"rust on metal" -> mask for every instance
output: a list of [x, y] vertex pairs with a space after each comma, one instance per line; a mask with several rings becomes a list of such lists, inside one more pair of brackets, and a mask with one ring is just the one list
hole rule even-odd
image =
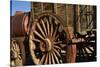
[[18, 36], [16, 37], [20, 36], [24, 36], [25, 34], [28, 30], [28, 26], [26, 25], [28, 25], [29, 17], [29, 13], [26, 13], [17, 11], [15, 15], [16, 16], [11, 17], [11, 35], [14, 36]]

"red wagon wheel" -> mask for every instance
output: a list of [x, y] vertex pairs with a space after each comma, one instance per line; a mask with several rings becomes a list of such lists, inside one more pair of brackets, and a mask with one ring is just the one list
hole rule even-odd
[[60, 43], [61, 45], [62, 41], [60, 41], [59, 36], [59, 32], [62, 31], [63, 27], [61, 19], [57, 18], [59, 17], [54, 15], [55, 14], [49, 13], [44, 13], [40, 15], [39, 15], [38, 19], [33, 23], [30, 35], [30, 40], [29, 38], [30, 45], [30, 49], [32, 57], [33, 60], [35, 64], [55, 64], [62, 63], [61, 58], [60, 49], [61, 51]]

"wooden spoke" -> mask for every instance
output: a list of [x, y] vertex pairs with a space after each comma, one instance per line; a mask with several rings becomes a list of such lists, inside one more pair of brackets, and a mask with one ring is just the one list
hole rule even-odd
[[39, 24], [38, 22], [37, 25], [43, 36], [43, 37], [47, 38], [46, 37], [40, 25]]
[[53, 24], [51, 24], [51, 30], [50, 34], [51, 32], [51, 38], [53, 34]]
[[35, 34], [43, 40], [45, 39], [36, 31], [34, 31]]
[[34, 37], [33, 41], [40, 42], [40, 40], [39, 39], [35, 39]]
[[45, 32], [45, 33], [47, 37], [47, 33], [45, 25], [43, 20], [41, 18], [41, 22], [43, 26], [43, 28]]
[[53, 17], [49, 16], [49, 22], [52, 23], [52, 18]]
[[61, 57], [59, 52], [54, 48], [53, 47], [54, 52], [60, 57]]
[[12, 46], [13, 50], [16, 50], [15, 43], [16, 42], [12, 41]]
[[80, 50], [82, 50], [82, 54], [84, 57], [85, 55], [84, 56], [85, 53], [85, 52], [83, 48]]
[[85, 52], [83, 48], [82, 48], [84, 55], [85, 53]]
[[54, 40], [55, 42], [58, 38], [59, 37], [58, 33], [56, 37], [55, 35], [55, 40]]
[[83, 48], [85, 52], [85, 53], [88, 57], [89, 55], [85, 48]]
[[53, 37], [55, 39], [57, 31], [57, 26], [54, 32]]
[[51, 56], [53, 64], [55, 64], [53, 53], [51, 51]]
[[90, 54], [90, 51], [86, 46], [85, 48], [88, 54], [89, 52]]
[[47, 30], [49, 36], [49, 20], [48, 22], [47, 18], [44, 18], [44, 20], [45, 20], [47, 25]]
[[51, 52], [49, 52], [49, 64], [51, 64]]
[[81, 49], [80, 48], [81, 56], [84, 56], [83, 50]]
[[55, 22], [56, 25], [59, 23], [56, 19]]
[[13, 41], [12, 46], [12, 50], [16, 51], [17, 53], [20, 52], [20, 49], [18, 45], [15, 41]]
[[60, 49], [61, 49], [59, 46], [55, 45], [54, 46], [55, 48]]
[[58, 64], [59, 62], [59, 61], [54, 51], [52, 51], [53, 55], [55, 58], [57, 62]]
[[90, 48], [92, 47], [85, 47], [92, 52], [94, 51]]
[[12, 49], [14, 52], [15, 48], [15, 47], [12, 43], [11, 47], [11, 51]]
[[59, 42], [54, 42], [54, 44], [61, 44], [63, 42], [61, 41], [57, 41]]
[[16, 52], [20, 53], [20, 49], [17, 43], [15, 43]]
[[44, 64], [47, 64], [48, 62], [49, 54], [47, 52], [45, 62]]
[[44, 64], [43, 63], [45, 59], [45, 55], [43, 55], [42, 60], [41, 58], [40, 64]]

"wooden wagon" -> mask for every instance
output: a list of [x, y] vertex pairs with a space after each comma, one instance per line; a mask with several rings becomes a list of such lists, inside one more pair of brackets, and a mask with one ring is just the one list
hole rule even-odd
[[82, 35], [79, 33], [74, 33], [74, 31], [72, 27], [65, 27], [63, 22], [64, 22], [62, 18], [56, 14], [54, 13], [49, 12], [45, 12], [40, 14], [33, 20], [33, 17], [32, 12], [27, 13], [23, 13], [19, 12], [14, 18], [11, 22], [11, 56], [11, 66], [16, 65], [16, 66], [25, 65], [48, 64], [56, 64], [67, 63], [71, 63], [87, 61], [96, 61], [96, 32], [95, 30], [91, 30], [87, 31], [87, 34], [83, 35]]

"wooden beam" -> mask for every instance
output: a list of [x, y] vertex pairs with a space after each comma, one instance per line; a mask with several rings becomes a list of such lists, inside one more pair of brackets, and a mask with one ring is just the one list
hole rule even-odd
[[[66, 49], [67, 49], [67, 54], [66, 55], [68, 64], [69, 63], [75, 63], [76, 59], [76, 52], [77, 52], [76, 48], [76, 44], [72, 44], [74, 45], [68, 45]], [[71, 27], [66, 27], [65, 30], [67, 34], [67, 38], [66, 36], [67, 39], [72, 39], [74, 36], [73, 28]]]

